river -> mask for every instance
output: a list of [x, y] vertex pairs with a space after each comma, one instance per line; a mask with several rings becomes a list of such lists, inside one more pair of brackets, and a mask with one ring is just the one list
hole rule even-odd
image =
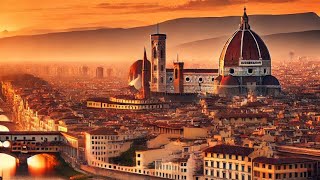
[[19, 165], [18, 161], [13, 157], [12, 156], [1, 153], [0, 154], [0, 173], [3, 174], [3, 179], [6, 180], [65, 180], [69, 178], [67, 178], [62, 176], [55, 170], [55, 166], [59, 165], [55, 161], [55, 160], [54, 156], [48, 155], [37, 155], [32, 157], [28, 159], [28, 163], [23, 165]]

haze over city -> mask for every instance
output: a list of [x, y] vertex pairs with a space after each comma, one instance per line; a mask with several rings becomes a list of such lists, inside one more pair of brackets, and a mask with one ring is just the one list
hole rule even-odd
[[1, 0], [0, 11], [0, 180], [27, 180], [31, 179], [56, 180], [100, 180], [113, 179], [126, 180], [163, 179], [186, 180], [258, 180], [262, 179], [307, 180], [320, 180], [320, 17], [319, 0], [179, 0], [173, 1], [161, 0], [62, 0]]
[[[311, 31], [320, 29], [319, 16], [320, 11], [316, 0], [287, 0], [265, 1], [243, 1], [239, 0], [233, 1], [205, 0], [185, 1], [103, 1], [99, 0], [89, 1], [78, 0], [74, 1], [39, 1], [35, 0], [25, 1], [3, 0], [0, 9], [1, 37], [12, 37], [0, 39], [1, 60], [6, 59], [12, 62], [101, 62], [123, 62], [127, 63], [138, 57], [142, 46], [148, 46], [148, 35], [156, 31], [155, 24], [160, 23], [160, 31], [168, 33], [168, 58], [174, 60], [178, 52], [185, 61], [196, 61], [197, 63], [209, 60], [211, 64], [215, 64], [226, 38], [237, 28], [238, 16], [245, 5], [250, 9], [249, 15], [253, 15], [250, 23], [255, 25], [255, 30], [266, 37], [266, 43], [273, 49], [281, 49], [281, 51], [273, 51], [272, 56], [276, 61], [283, 58], [290, 51], [295, 51], [300, 56], [305, 56], [304, 51], [310, 56], [320, 56], [317, 52], [319, 44], [313, 41], [319, 37], [319, 31]], [[283, 40], [292, 42], [283, 46]], [[221, 17], [219, 18], [207, 18], [209, 17]]]

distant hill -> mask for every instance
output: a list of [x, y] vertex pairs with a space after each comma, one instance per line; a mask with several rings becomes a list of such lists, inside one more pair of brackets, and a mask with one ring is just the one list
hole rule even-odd
[[[277, 60], [282, 60], [285, 58], [289, 58], [289, 52], [292, 51], [297, 55], [303, 56], [304, 55], [312, 56], [316, 56], [320, 57], [320, 30], [313, 30], [309, 31], [295, 32], [286, 33], [282, 33], [262, 36], [262, 38], [268, 47], [271, 55], [271, 58]], [[182, 54], [186, 57], [190, 59], [205, 59], [210, 60], [217, 61], [217, 57], [219, 57], [222, 49], [224, 45], [229, 37], [223, 36], [224, 37], [206, 39], [182, 44], [172, 48], [172, 51], [178, 52]]]
[[[29, 61], [34, 60], [42, 61], [46, 60], [61, 61], [101, 61], [108, 62], [112, 61], [131, 62], [135, 59], [142, 58], [144, 45], [150, 53], [150, 34], [155, 33], [156, 25], [125, 29], [114, 28], [91, 30], [85, 30], [53, 33], [36, 35], [9, 37], [0, 39], [0, 60], [4, 61], [21, 60]], [[210, 57], [206, 54], [212, 54], [211, 59], [215, 59], [221, 50], [220, 46], [237, 29], [240, 21], [240, 17], [200, 17], [198, 18], [183, 18], [166, 21], [160, 24], [160, 32], [167, 34], [168, 60], [174, 59], [177, 53], [181, 54], [181, 57], [199, 59]], [[320, 30], [320, 18], [314, 13], [301, 13], [303, 14], [279, 15], [257, 15], [249, 16], [252, 29], [260, 35], [264, 35], [315, 30]], [[195, 43], [201, 43], [200, 39], [208, 39], [213, 38], [217, 40], [209, 40], [217, 45], [213, 47], [211, 43], [207, 43], [204, 48], [205, 43], [201, 45], [202, 51], [196, 52], [191, 55], [184, 51], [191, 45], [195, 47]], [[181, 48], [181, 52], [177, 45]]]

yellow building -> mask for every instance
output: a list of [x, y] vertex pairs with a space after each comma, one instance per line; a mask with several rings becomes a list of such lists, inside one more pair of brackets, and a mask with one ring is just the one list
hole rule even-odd
[[252, 157], [254, 150], [253, 148], [243, 147], [239, 146], [223, 145], [217, 145], [212, 147], [208, 148], [204, 151], [204, 176], [205, 180], [231, 179], [240, 180], [252, 180]]
[[86, 104], [88, 108], [94, 108], [113, 109], [134, 110], [145, 110], [158, 109], [169, 108], [169, 104], [165, 102], [159, 101], [161, 100], [145, 99], [135, 99], [134, 97], [128, 96], [123, 96], [125, 97], [120, 97], [100, 98], [91, 98], [87, 100]]
[[316, 179], [314, 174], [316, 165], [316, 161], [300, 158], [274, 158], [258, 157], [254, 159], [253, 160], [253, 180], [274, 180], [278, 179], [285, 180], [291, 180]]

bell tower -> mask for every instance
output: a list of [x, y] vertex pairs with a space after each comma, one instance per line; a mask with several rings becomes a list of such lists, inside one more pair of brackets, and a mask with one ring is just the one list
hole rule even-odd
[[151, 55], [152, 53], [151, 60], [151, 91], [154, 92], [166, 92], [166, 34], [160, 34], [158, 24], [157, 26], [157, 33], [151, 35]]
[[183, 78], [184, 80], [183, 75], [184, 63], [182, 62], [176, 61], [178, 62], [174, 62], [174, 93], [184, 93]]

